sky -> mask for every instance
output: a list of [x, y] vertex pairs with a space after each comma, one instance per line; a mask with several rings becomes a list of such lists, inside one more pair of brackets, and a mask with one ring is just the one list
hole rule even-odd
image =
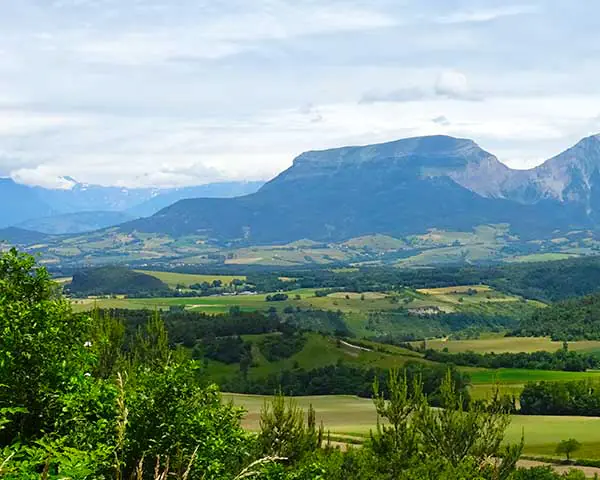
[[470, 138], [513, 168], [531, 168], [600, 129], [600, 2], [583, 0], [115, 0], [0, 0], [0, 174], [24, 183], [62, 189], [69, 183], [60, 177], [71, 176], [82, 182], [133, 187], [195, 185], [219, 181], [268, 179], [291, 165], [294, 157], [307, 150], [381, 142], [419, 135], [444, 134]]

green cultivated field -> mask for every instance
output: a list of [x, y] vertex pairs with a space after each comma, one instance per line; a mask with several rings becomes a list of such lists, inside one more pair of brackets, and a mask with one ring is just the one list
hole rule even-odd
[[459, 367], [460, 370], [469, 374], [472, 383], [471, 392], [472, 397], [478, 399], [489, 399], [497, 384], [501, 393], [519, 396], [524, 387], [528, 382], [549, 381], [573, 381], [587, 379], [600, 380], [600, 371], [575, 372], [537, 370], [515, 369], [499, 369], [495, 370], [487, 369], [479, 369], [468, 367]]
[[[569, 438], [576, 438], [583, 443], [583, 449], [576, 454], [576, 458], [600, 458], [600, 418], [578, 417], [518, 416], [512, 417], [512, 422], [507, 432], [506, 441], [515, 443], [520, 441], [521, 435], [525, 435], [525, 455], [553, 455], [557, 444], [562, 440]], [[311, 403], [316, 410], [318, 422], [323, 421], [326, 430], [334, 434], [361, 437], [367, 436], [370, 430], [376, 427], [377, 417], [371, 400], [350, 396], [321, 396], [319, 397], [297, 397], [293, 399], [306, 411]], [[231, 400], [237, 405], [244, 407], [247, 411], [243, 424], [248, 430], [258, 430], [260, 411], [267, 397], [225, 394], [225, 399]]]
[[155, 277], [167, 284], [171, 288], [175, 288], [179, 285], [183, 285], [187, 287], [194, 284], [200, 284], [204, 282], [211, 283], [216, 280], [220, 280], [225, 285], [230, 285], [234, 279], [245, 281], [247, 276], [211, 275], [189, 274], [170, 272], [168, 272], [137, 270], [138, 272], [147, 274]]
[[[188, 310], [213, 314], [226, 313], [232, 306], [237, 306], [246, 311], [266, 310], [271, 307], [283, 308], [292, 302], [266, 302], [266, 295], [238, 295], [236, 296], [182, 297], [154, 298], [106, 298], [73, 300], [74, 308], [79, 311], [90, 310], [96, 306], [100, 308], [139, 309], [154, 309], [165, 310], [173, 306], [183, 306]], [[301, 299], [312, 298], [314, 294], [314, 289], [302, 289], [288, 292], [291, 299], [300, 294]]]
[[489, 384], [493, 384], [497, 382], [504, 385], [517, 385], [524, 384], [530, 381], [569, 381], [587, 379], [595, 379], [600, 380], [600, 371], [575, 372], [540, 370], [533, 370], [510, 368], [493, 370], [489, 369], [480, 369], [469, 367], [461, 367], [461, 370], [466, 372], [470, 375], [473, 385]]

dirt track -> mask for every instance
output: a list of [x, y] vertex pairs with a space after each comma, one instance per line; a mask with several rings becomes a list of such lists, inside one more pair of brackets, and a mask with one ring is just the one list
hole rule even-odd
[[600, 468], [593, 467], [571, 466], [567, 466], [551, 464], [538, 461], [528, 460], [521, 460], [518, 462], [518, 466], [527, 468], [539, 466], [552, 466], [554, 470], [558, 473], [563, 473], [573, 469], [579, 470], [583, 472], [588, 477], [592, 478], [596, 475], [600, 476]]

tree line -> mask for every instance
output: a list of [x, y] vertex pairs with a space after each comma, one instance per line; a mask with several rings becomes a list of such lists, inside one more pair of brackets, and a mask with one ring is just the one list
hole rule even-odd
[[511, 335], [518, 336], [549, 336], [553, 339], [566, 341], [577, 340], [600, 340], [600, 294], [593, 294], [584, 297], [571, 299], [555, 303], [546, 308], [535, 311], [526, 322], [521, 322], [520, 327], [512, 331]]
[[528, 383], [521, 394], [520, 399], [520, 413], [528, 415], [550, 415], [573, 416], [600, 416], [600, 382], [591, 380], [583, 380], [567, 382], [544, 382]]
[[457, 353], [429, 349], [424, 352], [424, 359], [445, 364], [496, 369], [501, 368], [510, 368], [580, 372], [600, 367], [600, 360], [597, 356], [568, 350], [568, 346], [566, 343], [563, 348], [555, 352], [540, 351], [529, 353], [477, 353], [472, 351]]
[[[309, 269], [266, 271], [250, 270], [246, 272], [249, 282], [257, 286], [258, 291], [268, 291], [291, 290], [299, 288], [313, 288], [322, 290], [359, 292], [380, 291], [393, 291], [404, 287], [415, 288], [430, 288], [485, 284], [507, 293], [548, 302], [553, 302], [586, 295], [596, 292], [600, 289], [600, 259], [596, 257], [587, 257], [559, 261], [501, 265], [479, 265], [436, 267], [429, 269], [402, 269], [387, 267], [363, 267], [351, 270]], [[280, 277], [289, 277], [291, 281], [282, 282]]]

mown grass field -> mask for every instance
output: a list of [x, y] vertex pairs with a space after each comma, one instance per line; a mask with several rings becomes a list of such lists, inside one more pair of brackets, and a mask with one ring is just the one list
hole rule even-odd
[[182, 285], [186, 287], [196, 284], [200, 284], [204, 282], [211, 283], [217, 280], [222, 282], [225, 285], [230, 285], [235, 279], [245, 281], [248, 277], [241, 275], [234, 276], [230, 275], [211, 275], [191, 274], [187, 274], [171, 272], [136, 270], [138, 272], [150, 275], [155, 277], [167, 284], [171, 288], [175, 288], [179, 285]]
[[[493, 352], [498, 353], [512, 353], [544, 351], [556, 351], [563, 347], [563, 342], [553, 341], [548, 337], [507, 337], [499, 335], [484, 338], [469, 340], [436, 339], [427, 341], [427, 347], [432, 349], [441, 350], [447, 348], [449, 352], [456, 353], [470, 351], [481, 353]], [[600, 350], [600, 341], [575, 341], [567, 343], [570, 350], [585, 352], [592, 352]]]
[[506, 260], [509, 262], [521, 263], [528, 262], [537, 262], [552, 261], [563, 260], [579, 256], [575, 254], [565, 253], [551, 253], [540, 253], [513, 257]]
[[[600, 459], [600, 418], [578, 417], [526, 416], [512, 416], [512, 421], [507, 431], [506, 441], [513, 443], [519, 442], [523, 434], [525, 439], [524, 454], [552, 456], [557, 444], [562, 440], [575, 437], [583, 444], [583, 448], [574, 456], [581, 458]], [[318, 422], [323, 421], [326, 430], [332, 434], [362, 437], [368, 436], [369, 431], [376, 428], [377, 416], [371, 400], [350, 396], [321, 396], [319, 397], [295, 397], [294, 401], [306, 411], [310, 404], [315, 408]], [[243, 423], [246, 429], [256, 431], [259, 427], [260, 411], [268, 397], [231, 394], [224, 394], [224, 398], [247, 410]]]

